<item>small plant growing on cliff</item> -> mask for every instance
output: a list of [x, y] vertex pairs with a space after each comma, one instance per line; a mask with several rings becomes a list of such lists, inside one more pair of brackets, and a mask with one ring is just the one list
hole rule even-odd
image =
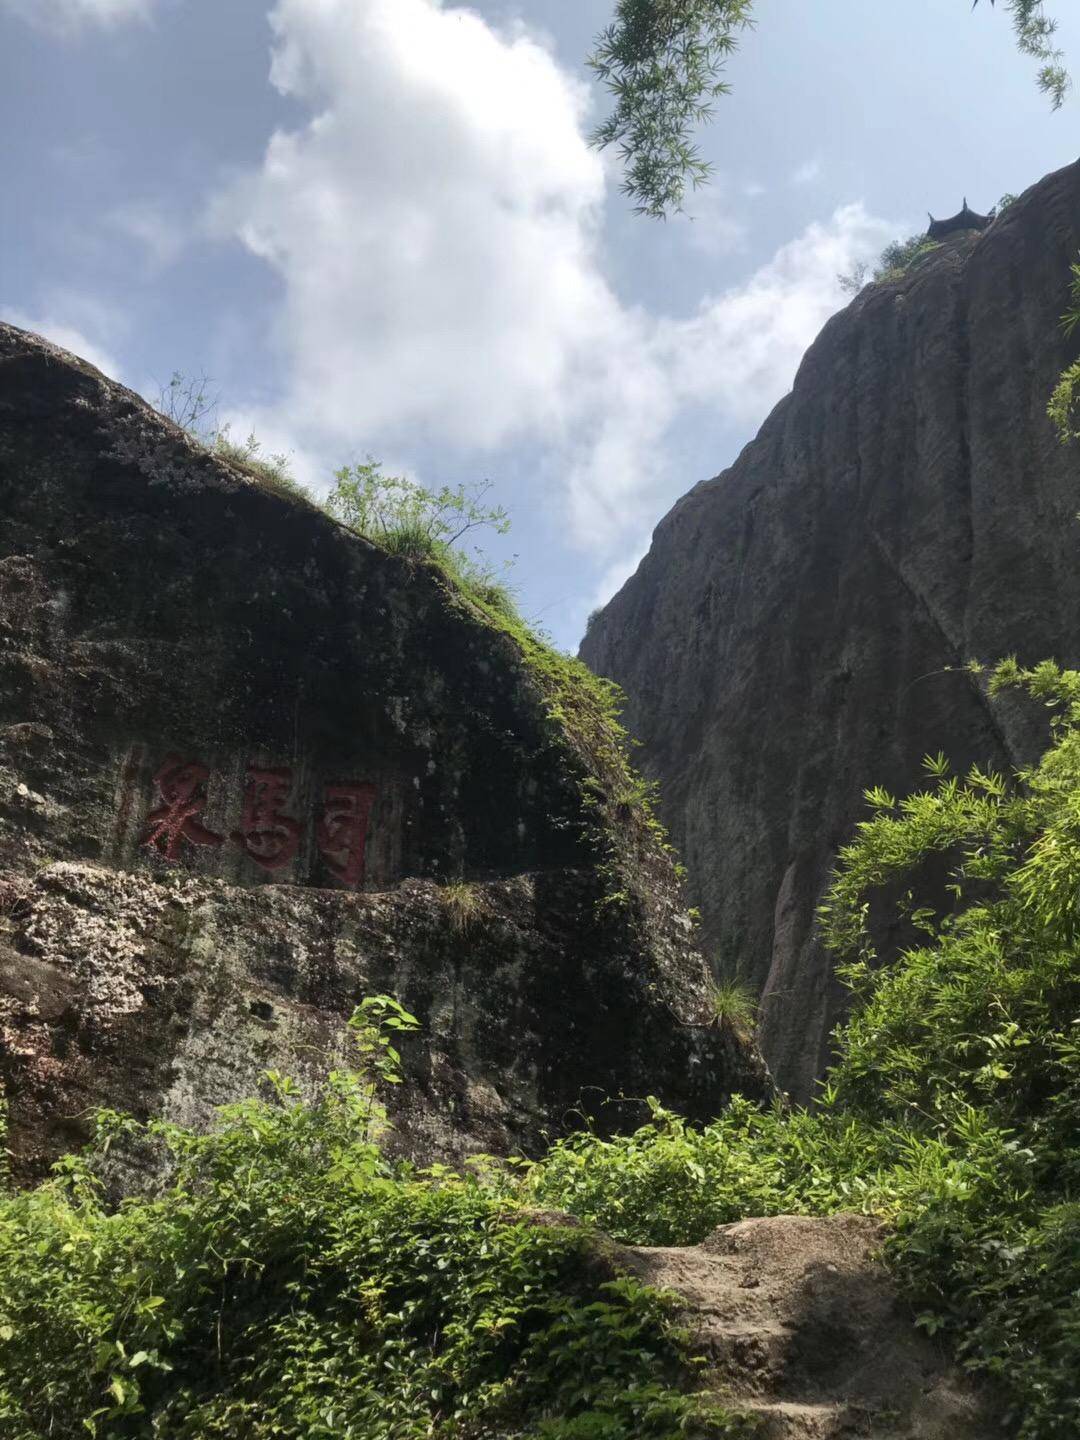
[[230, 424], [220, 425], [217, 419], [221, 396], [211, 391], [212, 382], [205, 372], [194, 378], [175, 370], [167, 386], [159, 386], [155, 409], [181, 428], [196, 442], [246, 473], [263, 487], [288, 498], [308, 498], [308, 492], [291, 472], [288, 456], [283, 453], [267, 453], [253, 432], [242, 443], [232, 439]]
[[368, 461], [336, 471], [334, 488], [325, 501], [327, 510], [349, 528], [393, 553], [436, 560], [465, 589], [477, 592], [487, 603], [499, 608], [513, 607], [504, 579], [507, 566], [498, 569], [474, 549], [471, 553], [462, 548], [462, 541], [475, 531], [486, 529], [500, 535], [509, 532], [510, 520], [505, 508], [489, 504], [490, 482], [432, 490], [405, 476], [386, 474], [381, 463], [369, 457]]
[[190, 435], [204, 444], [214, 429], [210, 418], [216, 415], [221, 398], [210, 389], [213, 382], [204, 372], [194, 377], [175, 370], [167, 386], [159, 385], [155, 408], [163, 415]]
[[451, 926], [456, 930], [463, 932], [471, 928], [479, 918], [483, 908], [481, 894], [476, 886], [466, 882], [453, 882], [442, 887], [441, 899]]
[[[1080, 360], [1074, 362], [1063, 371], [1051, 396], [1047, 409], [1047, 413], [1057, 432], [1060, 441], [1064, 444], [1080, 438], [1080, 417], [1077, 412], [1080, 399]], [[1068, 305], [1060, 321], [1062, 330], [1066, 337], [1072, 337], [1080, 324], [1080, 261], [1070, 267], [1071, 279]]]
[[735, 979], [721, 979], [713, 982], [710, 988], [710, 1004], [715, 1024], [727, 1027], [740, 1037], [746, 1039], [753, 1035], [757, 1021], [757, 999], [752, 989], [742, 981]]
[[253, 432], [241, 443], [231, 439], [230, 428], [227, 424], [213, 435], [212, 446], [214, 453], [245, 471], [264, 487], [287, 498], [308, 497], [307, 489], [295, 478], [290, 469], [288, 456], [283, 453], [264, 453], [261, 443]]

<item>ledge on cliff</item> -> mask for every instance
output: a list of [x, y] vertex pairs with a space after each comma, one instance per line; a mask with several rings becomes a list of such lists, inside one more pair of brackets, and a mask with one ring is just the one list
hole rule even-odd
[[[389, 990], [421, 1018], [426, 1038], [411, 1048], [397, 1120], [402, 1145], [421, 1155], [530, 1145], [577, 1106], [619, 1117], [604, 1100], [655, 1093], [694, 1116], [712, 1114], [733, 1090], [761, 1096], [768, 1082], [757, 1054], [736, 1036], [710, 1024], [709, 983], [669, 856], [653, 826], [625, 801], [626, 771], [597, 735], [587, 696], [573, 724], [529, 642], [505, 632], [431, 567], [384, 553], [314, 508], [272, 493], [195, 444], [131, 393], [41, 338], [0, 325], [0, 1072], [9, 1095], [14, 1153], [27, 1175], [82, 1135], [85, 1111], [98, 1102], [190, 1120], [248, 1092], [266, 1066], [320, 1075], [359, 996]], [[465, 923], [450, 886], [471, 886]]]

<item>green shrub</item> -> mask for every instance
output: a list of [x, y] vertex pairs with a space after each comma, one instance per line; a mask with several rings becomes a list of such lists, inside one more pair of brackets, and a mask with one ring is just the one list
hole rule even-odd
[[[990, 689], [1019, 688], [1050, 709], [1053, 740], [1039, 764], [1010, 780], [975, 769], [953, 777], [942, 755], [926, 760], [933, 787], [900, 803], [881, 790], [867, 792], [872, 814], [845, 849], [821, 919], [854, 994], [854, 1013], [838, 1034], [839, 1057], [814, 1108], [763, 1113], [741, 1103], [701, 1130], [661, 1111], [636, 1135], [608, 1140], [589, 1135], [564, 1139], [526, 1178], [531, 1193], [638, 1243], [669, 1244], [698, 1240], [715, 1224], [751, 1215], [860, 1208], [891, 1220], [888, 1257], [927, 1330], [948, 1337], [963, 1363], [996, 1379], [1007, 1399], [1009, 1432], [1020, 1440], [1065, 1440], [1080, 1433], [1080, 1032], [1080, 675], [1046, 664], [1024, 671], [1010, 660], [993, 672]], [[923, 938], [887, 965], [876, 955], [868, 916], [875, 891], [900, 884], [902, 912]], [[943, 857], [951, 872], [949, 909], [915, 892], [928, 857]]]
[[287, 499], [310, 499], [309, 491], [292, 475], [288, 456], [282, 453], [267, 454], [253, 432], [242, 442], [233, 441], [229, 424], [219, 425], [217, 421], [220, 397], [209, 389], [212, 383], [204, 372], [195, 378], [175, 370], [168, 385], [159, 387], [155, 408], [187, 433], [191, 439], [245, 473], [262, 487]]
[[940, 247], [940, 243], [929, 238], [924, 231], [904, 239], [894, 241], [885, 247], [873, 269], [865, 262], [858, 262], [850, 272], [836, 276], [841, 289], [852, 296], [862, 290], [867, 283], [875, 283], [899, 279], [927, 255]]
[[830, 1121], [802, 1111], [789, 1116], [781, 1106], [766, 1110], [737, 1097], [724, 1114], [705, 1127], [695, 1127], [651, 1101], [652, 1120], [632, 1135], [605, 1138], [586, 1132], [557, 1141], [548, 1155], [526, 1174], [526, 1191], [536, 1204], [562, 1207], [627, 1243], [662, 1245], [697, 1243], [719, 1225], [752, 1216], [800, 1213], [824, 1214], [841, 1208], [867, 1208], [878, 1200], [878, 1189], [867, 1175], [868, 1157], [883, 1149], [875, 1133], [856, 1122]]
[[713, 982], [710, 988], [710, 1004], [717, 1024], [726, 1025], [737, 1035], [749, 1040], [753, 1035], [757, 1024], [758, 1008], [757, 996], [750, 986], [738, 979], [721, 979]]
[[211, 448], [218, 456], [241, 469], [264, 488], [285, 498], [294, 499], [299, 498], [310, 499], [309, 492], [291, 473], [288, 457], [284, 453], [264, 454], [261, 443], [252, 432], [243, 443], [232, 441], [228, 424], [213, 435]]
[[468, 534], [485, 528], [504, 535], [511, 525], [505, 509], [487, 504], [490, 482], [431, 490], [406, 477], [384, 473], [381, 463], [370, 458], [365, 463], [343, 468], [335, 473], [335, 485], [326, 500], [326, 509], [356, 533], [397, 554], [432, 560], [466, 592], [513, 610], [512, 596], [502, 577], [507, 567], [498, 570], [477, 551], [466, 552], [461, 543]]
[[[619, 1273], [587, 1230], [540, 1224], [499, 1186], [439, 1169], [422, 1173], [388, 1160], [378, 1144], [384, 1121], [377, 1088], [400, 1078], [392, 1036], [416, 1024], [393, 1000], [376, 996], [357, 1011], [358, 1071], [333, 1073], [320, 1097], [305, 1104], [284, 1077], [272, 1076], [272, 1097], [227, 1107], [207, 1134], [102, 1114], [95, 1148], [60, 1165], [53, 1180], [31, 1192], [0, 1195], [0, 1432], [9, 1440], [72, 1440], [89, 1435], [118, 1440], [283, 1440], [395, 1440], [542, 1435], [551, 1440], [666, 1440], [742, 1433], [741, 1419], [686, 1388], [692, 1371], [670, 1301]], [[162, 1188], [108, 1207], [101, 1176], [112, 1145], [152, 1141], [169, 1161], [171, 1177]]]

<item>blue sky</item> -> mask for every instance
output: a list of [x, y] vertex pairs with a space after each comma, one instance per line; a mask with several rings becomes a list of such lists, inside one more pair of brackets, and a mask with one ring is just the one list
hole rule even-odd
[[[631, 572], [661, 514], [694, 483], [727, 467], [789, 385], [803, 350], [843, 299], [835, 275], [968, 199], [979, 210], [1077, 157], [1076, 97], [1052, 115], [1000, 11], [958, 0], [757, 0], [757, 23], [728, 69], [733, 89], [701, 143], [717, 174], [683, 217], [661, 224], [633, 216], [620, 192], [617, 163], [588, 149], [584, 136], [606, 108], [581, 63], [613, 0], [304, 0], [0, 0], [0, 180], [0, 315], [52, 335], [151, 398], [175, 370], [212, 376], [224, 421], [292, 454], [300, 477], [324, 489], [335, 467], [372, 454], [430, 484], [489, 479], [515, 524], [493, 553], [514, 556], [521, 608], [567, 647], [577, 644], [587, 614]], [[1068, 57], [1080, 58], [1080, 20], [1054, 5]]]

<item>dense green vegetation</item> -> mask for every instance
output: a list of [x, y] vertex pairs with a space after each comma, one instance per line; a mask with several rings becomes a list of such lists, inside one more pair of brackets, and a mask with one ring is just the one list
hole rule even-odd
[[[9, 1440], [43, 1437], [292, 1437], [364, 1440], [529, 1435], [551, 1440], [614, 1440], [745, 1433], [741, 1418], [686, 1392], [687, 1348], [666, 1300], [619, 1273], [587, 1231], [536, 1223], [500, 1182], [392, 1163], [378, 1145], [384, 1117], [377, 1089], [399, 1079], [395, 1034], [413, 1029], [416, 1021], [386, 996], [364, 1003], [352, 1023], [358, 1050], [356, 1072], [331, 1074], [321, 1098], [305, 1105], [285, 1077], [272, 1075], [269, 1097], [224, 1109], [214, 1130], [203, 1135], [102, 1114], [95, 1148], [58, 1166], [54, 1180], [30, 1193], [6, 1193], [0, 1201], [0, 1432]], [[104, 1197], [111, 1148], [137, 1142], [163, 1151], [173, 1168], [170, 1183], [111, 1208]]]
[[[1080, 817], [1080, 673], [1006, 663], [972, 682], [1020, 689], [1048, 709], [1053, 737], [1040, 764], [1012, 779], [976, 770], [957, 778], [942, 756], [927, 759], [930, 788], [904, 800], [871, 790], [871, 813], [843, 853], [822, 922], [856, 1000], [835, 1067], [812, 1110], [760, 1109], [742, 1101], [700, 1130], [661, 1109], [633, 1136], [571, 1135], [538, 1164], [481, 1164], [466, 1176], [391, 1162], [380, 1147], [380, 1087], [399, 1078], [393, 1038], [416, 1023], [389, 998], [368, 1000], [355, 1018], [356, 1072], [333, 1074], [317, 1101], [303, 1104], [286, 1079], [272, 1075], [270, 1096], [227, 1109], [207, 1136], [152, 1124], [136, 1137], [171, 1155], [171, 1180], [112, 1208], [107, 1201], [111, 1152], [134, 1141], [133, 1122], [103, 1115], [96, 1149], [62, 1163], [49, 1184], [0, 1200], [0, 1426], [14, 1440], [51, 1436], [440, 1437], [534, 1436], [570, 1440], [745, 1434], [745, 1421], [687, 1393], [693, 1371], [665, 1300], [617, 1273], [588, 1224], [631, 1242], [696, 1242], [715, 1225], [750, 1215], [866, 1209], [891, 1221], [888, 1257], [927, 1330], [945, 1335], [965, 1365], [998, 1381], [1019, 1440], [1062, 1440], [1080, 1433]], [[881, 965], [868, 918], [882, 888], [896, 894], [912, 938], [897, 960]], [[537, 1223], [529, 1208], [560, 1207], [588, 1222], [583, 1230]], [[936, 857], [940, 883], [924, 895], [918, 882]]]
[[[950, 774], [944, 757], [927, 758], [933, 787], [900, 803], [880, 790], [867, 794], [873, 813], [844, 852], [822, 922], [856, 999], [853, 1015], [839, 1036], [839, 1058], [813, 1110], [765, 1114], [741, 1104], [700, 1131], [661, 1111], [636, 1135], [609, 1140], [580, 1135], [560, 1143], [528, 1181], [537, 1200], [561, 1205], [628, 1239], [660, 1243], [699, 1239], [712, 1226], [744, 1215], [863, 1208], [891, 1219], [890, 1259], [928, 1330], [948, 1335], [965, 1365], [996, 1378], [1008, 1400], [1010, 1433], [1029, 1440], [1080, 1434], [1080, 975], [1080, 674], [1045, 664], [1027, 672], [1007, 661], [988, 679], [992, 691], [1018, 686], [1050, 710], [1054, 738], [1040, 764], [1012, 780], [975, 770], [962, 779]], [[886, 888], [897, 889], [912, 941], [893, 964], [879, 965], [868, 917]], [[948, 884], [921, 896], [919, 882], [936, 858], [948, 868]]]

